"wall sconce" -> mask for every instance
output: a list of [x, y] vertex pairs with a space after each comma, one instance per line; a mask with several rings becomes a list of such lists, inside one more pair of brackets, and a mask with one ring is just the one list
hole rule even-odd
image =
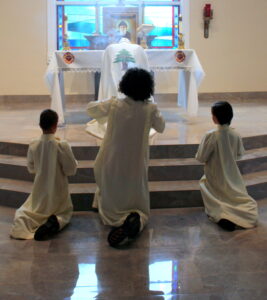
[[213, 19], [213, 10], [211, 8], [211, 4], [205, 4], [203, 11], [204, 27], [204, 38], [208, 38], [209, 36], [209, 28], [210, 20]]

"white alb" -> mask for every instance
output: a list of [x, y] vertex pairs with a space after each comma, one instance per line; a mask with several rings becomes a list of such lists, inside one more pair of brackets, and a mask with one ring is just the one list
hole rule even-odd
[[104, 224], [115, 226], [120, 226], [130, 212], [138, 212], [141, 217], [141, 229], [144, 226], [148, 218], [150, 210], [150, 203], [147, 174], [149, 154], [149, 134], [150, 128], [154, 128], [157, 132], [163, 132], [165, 126], [165, 122], [158, 109], [155, 103], [149, 102], [135, 101], [129, 98], [120, 100], [114, 98], [103, 102], [91, 102], [88, 106], [88, 115], [102, 123], [107, 122], [107, 130], [95, 162], [94, 171], [97, 185], [97, 189], [94, 200], [94, 206], [98, 207], [100, 215]]
[[27, 165], [29, 172], [35, 174], [34, 182], [32, 191], [25, 203], [16, 211], [15, 216], [14, 223], [12, 227], [10, 235], [14, 238], [25, 239], [32, 239], [37, 228], [46, 222], [49, 216], [56, 215], [61, 229], [70, 221], [73, 211], [73, 207], [68, 188], [68, 181], [67, 176], [74, 175], [77, 167], [77, 163], [70, 147], [66, 141], [61, 141], [55, 138], [54, 134], [43, 134], [40, 139], [30, 143], [27, 158]]
[[204, 175], [200, 181], [200, 188], [205, 207], [205, 210], [210, 219], [217, 223], [221, 219], [226, 219], [244, 228], [251, 228], [256, 225], [258, 217], [257, 204], [255, 200], [251, 198], [248, 194], [236, 161], [242, 157], [244, 149], [241, 137], [231, 128], [227, 125], [222, 125], [216, 130], [209, 131], [203, 138], [196, 155], [196, 159], [204, 164]]

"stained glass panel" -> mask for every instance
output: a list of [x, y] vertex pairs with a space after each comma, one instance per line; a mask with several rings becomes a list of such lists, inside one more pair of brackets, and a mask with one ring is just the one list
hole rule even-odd
[[[72, 49], [73, 50], [104, 49], [110, 41], [109, 31], [114, 28], [107, 29], [106, 13], [107, 9], [114, 10], [119, 9], [123, 11], [119, 17], [124, 18], [131, 25], [129, 20], [134, 14], [124, 12], [135, 8], [137, 12], [135, 21], [133, 37], [137, 34], [136, 29], [140, 23], [141, 18], [144, 23], [153, 25], [154, 29], [148, 34], [149, 48], [174, 48], [178, 47], [179, 19], [180, 9], [180, 5], [144, 5], [146, 6], [130, 5], [121, 6], [113, 5], [85, 5], [81, 4], [75, 5], [71, 4], [69, 5], [57, 5], [57, 50], [64, 50]], [[135, 36], [133, 42], [139, 42]], [[63, 2], [68, 2], [68, 0], [60, 0]], [[153, 1], [164, 2], [161, 0], [155, 0]], [[94, 0], [91, 1], [95, 4]]]
[[94, 33], [96, 29], [95, 10], [95, 6], [75, 6], [71, 5], [69, 6], [58, 6], [58, 49], [61, 50], [64, 48], [64, 40], [65, 42], [65, 46], [68, 46], [72, 49], [89, 49], [91, 43], [85, 37]]

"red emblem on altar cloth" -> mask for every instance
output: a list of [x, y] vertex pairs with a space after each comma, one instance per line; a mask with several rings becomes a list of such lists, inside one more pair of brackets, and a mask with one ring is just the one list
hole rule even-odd
[[179, 63], [183, 62], [186, 58], [186, 56], [184, 52], [182, 51], [177, 51], [175, 54], [175, 58], [178, 63]]
[[63, 59], [66, 64], [70, 64], [74, 62], [75, 58], [73, 54], [69, 52], [67, 52], [63, 55]]

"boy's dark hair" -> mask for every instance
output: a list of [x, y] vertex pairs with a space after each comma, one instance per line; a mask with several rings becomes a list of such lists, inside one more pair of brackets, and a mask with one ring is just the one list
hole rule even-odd
[[123, 26], [128, 27], [126, 22], [125, 21], [121, 21], [118, 26], [118, 27]]
[[233, 110], [231, 104], [225, 101], [220, 101], [215, 103], [214, 103], [211, 108], [211, 110], [212, 114], [216, 117], [220, 125], [228, 124], [229, 126], [231, 123], [231, 121], [233, 117]]
[[152, 75], [147, 71], [143, 69], [139, 68], [132, 68], [127, 70], [127, 71], [122, 78], [119, 84], [119, 91], [136, 101], [144, 101], [150, 98], [154, 93], [154, 81]]
[[40, 116], [39, 126], [40, 126], [42, 130], [47, 130], [52, 129], [50, 128], [58, 123], [58, 114], [54, 111], [50, 109], [47, 109], [43, 111], [42, 112]]

